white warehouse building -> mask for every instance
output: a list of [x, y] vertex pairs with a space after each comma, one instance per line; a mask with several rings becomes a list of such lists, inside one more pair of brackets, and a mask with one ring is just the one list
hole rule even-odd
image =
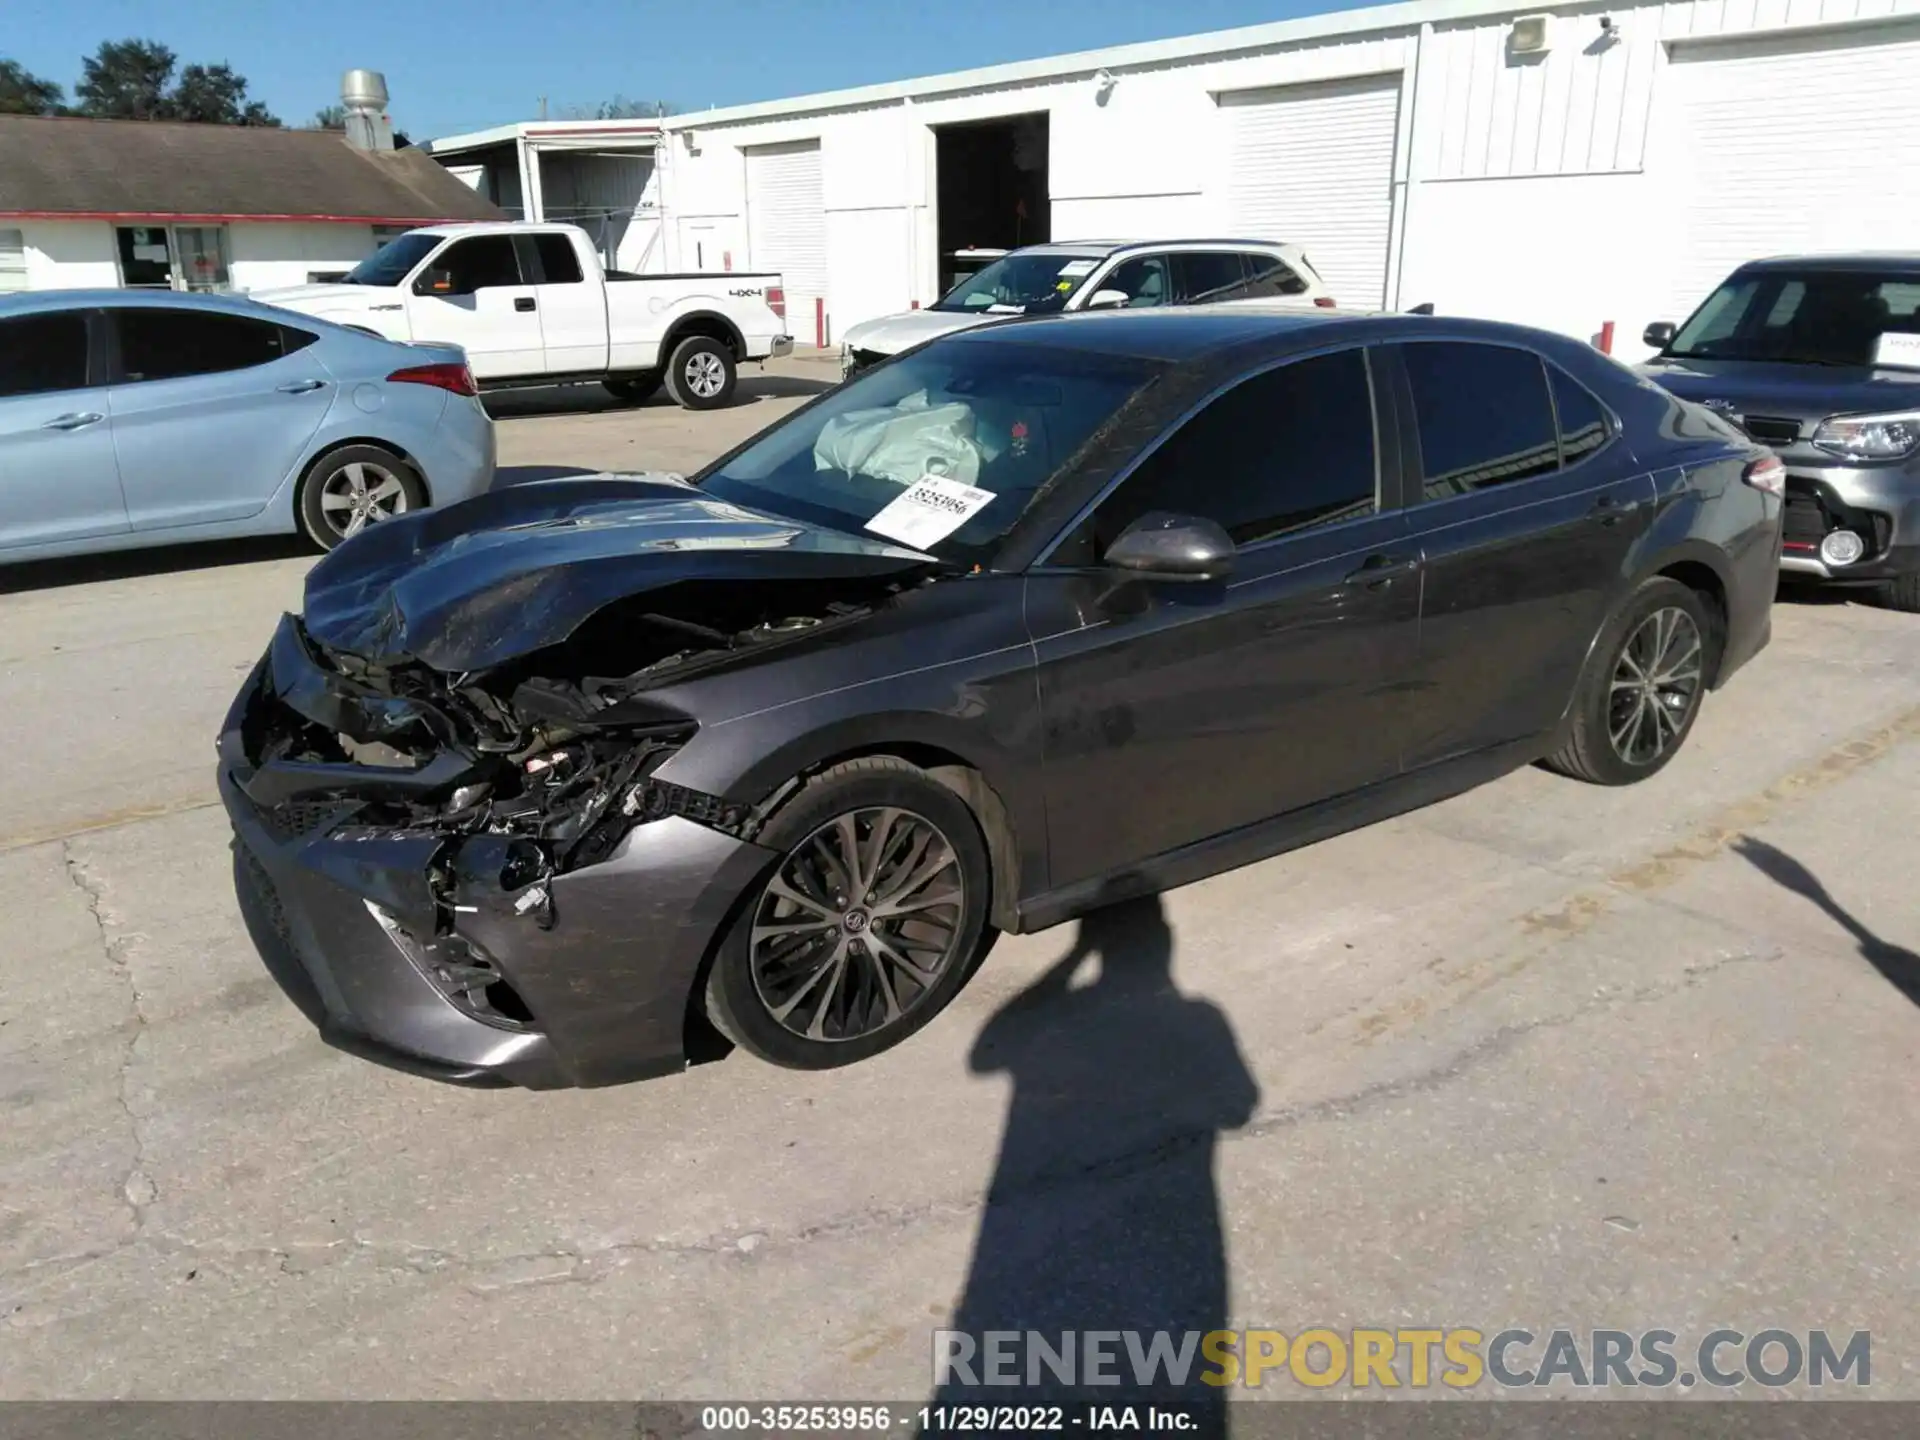
[[1920, 0], [1693, 0], [1525, 11], [1491, 0], [1419, 1], [668, 118], [656, 154], [662, 233], [649, 268], [782, 270], [795, 337], [829, 342], [856, 322], [937, 299], [963, 251], [1047, 240], [1232, 236], [1298, 242], [1343, 306], [1413, 307], [1533, 323], [1596, 341], [1610, 322], [1620, 356], [1637, 358], [1646, 322], [1681, 318], [1742, 259], [1810, 250], [1920, 249]]

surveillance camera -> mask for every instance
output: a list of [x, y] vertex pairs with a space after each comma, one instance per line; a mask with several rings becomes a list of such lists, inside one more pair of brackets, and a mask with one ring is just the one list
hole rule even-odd
[[1599, 20], [1600, 27], [1603, 32], [1611, 32], [1614, 28], [1614, 23], [1610, 16], [1603, 16]]

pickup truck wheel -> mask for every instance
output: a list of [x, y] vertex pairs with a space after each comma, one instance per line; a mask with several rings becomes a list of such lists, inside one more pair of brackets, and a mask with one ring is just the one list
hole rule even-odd
[[639, 404], [650, 398], [660, 389], [664, 377], [659, 371], [642, 374], [608, 378], [602, 382], [607, 391], [617, 399], [630, 403]]
[[419, 476], [407, 462], [389, 450], [373, 445], [348, 445], [323, 455], [310, 467], [302, 479], [296, 498], [296, 514], [301, 531], [320, 549], [329, 550], [373, 523], [425, 506], [427, 493]]
[[708, 336], [696, 335], [682, 340], [675, 348], [666, 368], [665, 382], [674, 400], [684, 408], [698, 410], [721, 408], [731, 400], [737, 381], [737, 369], [731, 350], [725, 343]]

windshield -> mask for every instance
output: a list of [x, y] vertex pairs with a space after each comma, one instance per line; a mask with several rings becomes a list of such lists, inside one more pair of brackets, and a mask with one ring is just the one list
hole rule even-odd
[[444, 236], [409, 233], [395, 238], [343, 277], [341, 283], [386, 287], [397, 286], [432, 251], [443, 242]]
[[695, 480], [714, 497], [829, 528], [873, 536], [962, 564], [982, 563], [1020, 518], [1038, 491], [1096, 430], [1160, 372], [1149, 362], [1018, 344], [975, 343], [936, 343], [854, 379]]
[[931, 308], [938, 311], [982, 313], [1046, 313], [1058, 311], [1099, 265], [1101, 257], [1055, 253], [1024, 252], [1007, 255], [963, 280]]
[[1768, 271], [1733, 278], [1714, 292], [1677, 333], [1663, 354], [1674, 358], [1751, 360], [1839, 366], [1870, 366], [1880, 336], [1887, 333], [1920, 333], [1920, 274], [1896, 275], [1838, 271]]

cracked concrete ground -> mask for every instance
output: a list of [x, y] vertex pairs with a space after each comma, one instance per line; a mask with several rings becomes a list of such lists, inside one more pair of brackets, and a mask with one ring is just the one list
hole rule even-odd
[[[988, 1024], [1069, 950], [1074, 928], [1003, 940], [951, 1011], [900, 1050], [843, 1072], [789, 1075], [738, 1057], [666, 1082], [583, 1094], [464, 1093], [377, 1069], [323, 1048], [252, 955], [231, 899], [224, 820], [212, 803], [210, 738], [234, 687], [308, 563], [284, 546], [0, 574], [0, 703], [11, 751], [0, 813], [0, 1397], [916, 1397], [928, 1390], [929, 1334], [963, 1303], [987, 1190], [1045, 1245], [1045, 1284], [1070, 1288], [1090, 1329], [1124, 1309], [1131, 1275], [1190, 1222], [1162, 1182], [1199, 1153], [1226, 1250], [1225, 1324], [1280, 1328], [1380, 1326], [1871, 1329], [1874, 1396], [1920, 1397], [1915, 1145], [1920, 919], [1912, 873], [1920, 742], [1920, 618], [1826, 601], [1782, 603], [1773, 646], [1709, 704], [1685, 754], [1652, 784], [1609, 792], [1528, 770], [1428, 810], [1165, 897], [1174, 986], [1222, 1016], [1258, 1101], [1216, 1144], [1188, 1086], [1153, 1088], [1186, 1062], [1164, 988], [1120, 1003], [1072, 991], [1076, 1031], [1031, 1019], [1059, 1059], [1039, 1086], [982, 1062]], [[798, 400], [770, 385], [756, 405], [697, 421], [661, 407], [585, 416], [583, 398], [502, 422], [503, 464], [687, 466]], [[999, 1153], [1015, 1084], [1054, 1128], [1048, 1154]], [[1132, 1062], [1092, 1075], [1072, 1065], [1102, 1035], [1123, 1037]]]

